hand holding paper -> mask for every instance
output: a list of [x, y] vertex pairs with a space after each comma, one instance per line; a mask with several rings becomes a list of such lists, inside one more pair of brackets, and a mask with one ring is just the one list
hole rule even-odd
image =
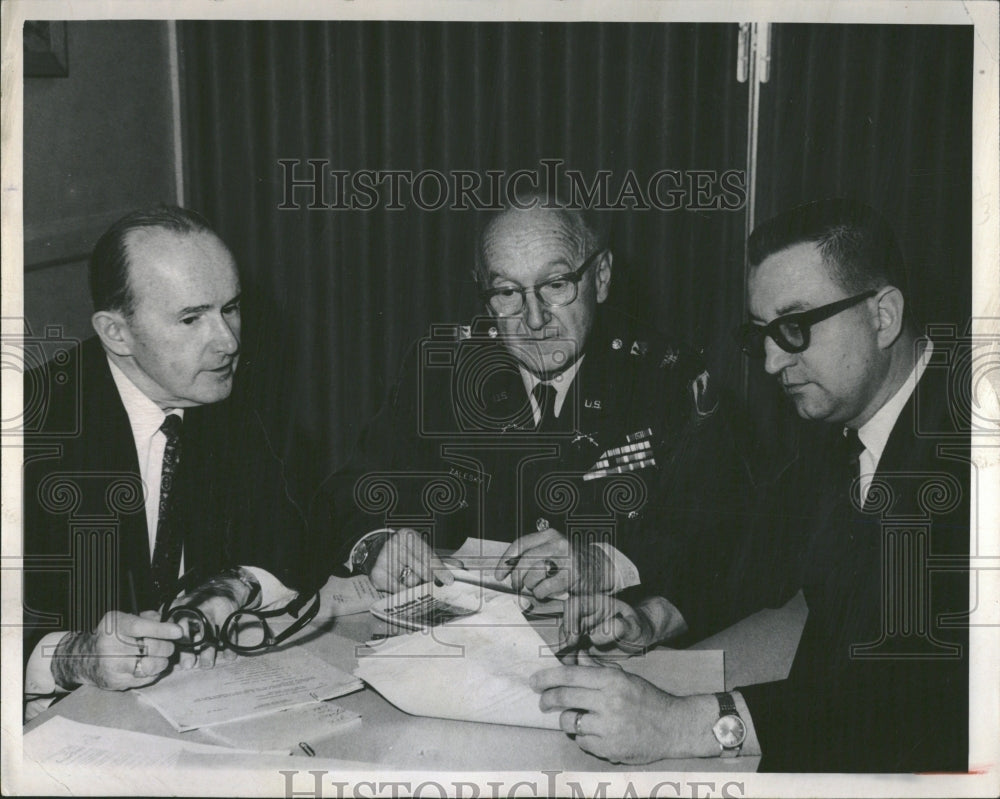
[[384, 544], [372, 569], [370, 576], [373, 583], [379, 590], [394, 592], [437, 579], [444, 584], [450, 584], [453, 578], [448, 569], [418, 532], [409, 528], [402, 528], [389, 537]]
[[523, 536], [509, 546], [501, 556], [494, 575], [499, 581], [509, 576], [514, 590], [528, 592], [537, 599], [544, 600], [568, 593], [598, 593], [610, 590], [610, 566], [604, 553], [598, 548], [574, 546], [566, 536], [546, 525], [542, 530]]

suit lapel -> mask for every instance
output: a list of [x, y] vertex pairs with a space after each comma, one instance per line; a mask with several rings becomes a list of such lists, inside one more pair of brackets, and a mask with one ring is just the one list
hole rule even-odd
[[[138, 457], [129, 419], [110, 371], [106, 355], [97, 338], [85, 342], [82, 348], [84, 383], [84, 426], [85, 455], [99, 470], [111, 474], [129, 474], [140, 480]], [[118, 538], [119, 574], [125, 582], [118, 587], [122, 590], [131, 591], [128, 585], [129, 573], [140, 604], [146, 605], [152, 593], [150, 574], [151, 557], [144, 505], [137, 513], [119, 514]]]

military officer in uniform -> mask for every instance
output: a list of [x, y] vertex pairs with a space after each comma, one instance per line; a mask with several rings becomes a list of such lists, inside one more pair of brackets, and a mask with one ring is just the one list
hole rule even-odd
[[439, 326], [410, 352], [390, 400], [367, 430], [351, 468], [332, 477], [321, 494], [319, 530], [342, 529], [351, 537], [350, 569], [369, 573], [379, 589], [396, 590], [434, 578], [449, 583], [452, 577], [434, 551], [453, 550], [469, 537], [510, 543], [495, 565], [495, 578], [510, 576], [513, 586], [542, 600], [569, 592], [615, 592], [642, 584], [644, 596], [650, 587], [705, 582], [714, 562], [723, 562], [732, 528], [719, 511], [735, 509], [744, 471], [699, 355], [607, 306], [614, 256], [584, 214], [539, 202], [527, 209], [506, 209], [487, 221], [478, 239], [476, 271], [487, 315], [468, 326]]

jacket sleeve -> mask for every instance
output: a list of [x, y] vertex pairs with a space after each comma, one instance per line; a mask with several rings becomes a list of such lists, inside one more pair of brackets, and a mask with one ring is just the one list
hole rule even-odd
[[661, 470], [650, 511], [636, 544], [625, 553], [641, 566], [642, 584], [622, 598], [635, 602], [642, 596], [658, 595], [669, 599], [681, 612], [691, 629], [702, 638], [713, 625], [725, 626], [729, 593], [726, 581], [746, 533], [747, 508], [752, 496], [749, 474], [736, 430], [739, 420], [735, 403], [714, 388], [699, 358], [692, 356], [678, 367], [682, 378], [661, 392], [663, 424], [671, 430], [672, 442]]
[[368, 533], [384, 526], [386, 515], [398, 500], [399, 487], [394, 475], [418, 457], [420, 442], [418, 416], [418, 399], [419, 381], [416, 344], [406, 355], [399, 377], [381, 408], [365, 427], [347, 463], [327, 476], [312, 498], [308, 513], [311, 540], [329, 572], [337, 572], [347, 560], [354, 545]]

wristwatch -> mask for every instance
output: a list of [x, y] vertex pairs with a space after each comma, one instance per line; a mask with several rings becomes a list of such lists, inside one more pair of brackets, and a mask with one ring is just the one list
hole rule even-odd
[[712, 731], [721, 748], [721, 757], [729, 758], [738, 756], [746, 738], [747, 732], [746, 726], [738, 712], [733, 697], [730, 693], [715, 693], [719, 706], [720, 715], [713, 726]]
[[386, 541], [394, 534], [395, 530], [387, 528], [382, 528], [365, 535], [353, 548], [349, 556], [348, 567], [352, 574], [370, 574]]

